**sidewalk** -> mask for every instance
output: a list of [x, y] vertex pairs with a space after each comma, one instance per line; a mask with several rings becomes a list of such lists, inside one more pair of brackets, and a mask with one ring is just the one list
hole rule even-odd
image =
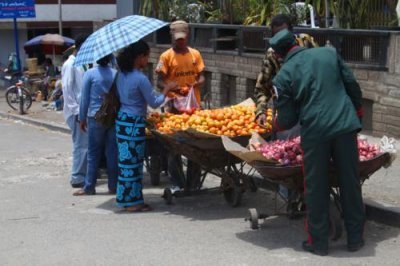
[[51, 130], [59, 131], [65, 133], [69, 133], [70, 131], [64, 120], [62, 111], [55, 111], [43, 106], [46, 102], [39, 103], [34, 101], [31, 107], [25, 115], [19, 115], [18, 111], [15, 111], [10, 108], [7, 103], [4, 96], [5, 92], [4, 90], [0, 89], [0, 117], [18, 120], [28, 123], [47, 128]]
[[[390, 225], [400, 227], [400, 153], [389, 169], [381, 169], [371, 176], [363, 185], [363, 194], [365, 202], [367, 206], [367, 212], [369, 219], [375, 220]], [[18, 120], [31, 124], [53, 130], [65, 133], [69, 133], [69, 129], [64, 121], [62, 111], [55, 111], [46, 109], [41, 103], [33, 102], [32, 107], [28, 110], [28, 114], [22, 116], [16, 111], [11, 110], [5, 101], [4, 94], [0, 89], [0, 118], [4, 118]], [[379, 144], [381, 139], [363, 133], [367, 136], [369, 143]], [[398, 151], [400, 148], [400, 143], [398, 139], [396, 143]]]

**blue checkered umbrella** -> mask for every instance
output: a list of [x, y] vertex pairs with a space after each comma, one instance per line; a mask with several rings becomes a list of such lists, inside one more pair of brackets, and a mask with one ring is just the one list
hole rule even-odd
[[149, 34], [166, 25], [167, 23], [157, 19], [137, 15], [133, 15], [122, 18], [110, 23], [91, 34], [82, 45], [76, 57], [74, 65], [77, 66], [93, 63], [105, 56], [133, 43], [136, 42]]

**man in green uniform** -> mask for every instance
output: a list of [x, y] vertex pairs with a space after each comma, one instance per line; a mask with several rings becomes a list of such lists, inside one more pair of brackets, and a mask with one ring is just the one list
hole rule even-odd
[[275, 104], [278, 114], [274, 122], [277, 127], [283, 129], [288, 129], [300, 122], [301, 128], [301, 143], [304, 153], [305, 194], [307, 210], [307, 225], [309, 237], [303, 244], [304, 249], [319, 255], [326, 255], [328, 250], [329, 212], [330, 190], [328, 170], [331, 159], [336, 169], [340, 188], [340, 195], [347, 233], [347, 246], [349, 251], [356, 251], [364, 245], [363, 234], [365, 215], [358, 172], [359, 164], [357, 142], [357, 133], [361, 128], [360, 119], [362, 115], [362, 92], [351, 71], [337, 54], [336, 50], [331, 48], [322, 48], [306, 49], [297, 45], [294, 34], [287, 30], [282, 30], [273, 37], [269, 42], [277, 55], [284, 59], [284, 63], [279, 72], [273, 80], [274, 90], [276, 94]]
[[[281, 67], [281, 61], [276, 56], [272, 48], [269, 48], [266, 53], [263, 62], [261, 70], [257, 77], [256, 84], [254, 91], [254, 95], [256, 99], [257, 106], [256, 111], [256, 120], [259, 125], [264, 126], [266, 122], [266, 112], [271, 95], [272, 84], [272, 80], [278, 72]], [[271, 25], [272, 37], [278, 32], [284, 29], [293, 30], [290, 17], [284, 14], [280, 14], [272, 18]], [[296, 37], [297, 44], [303, 47], [309, 48], [318, 47], [314, 40], [310, 35], [306, 34], [298, 34]]]

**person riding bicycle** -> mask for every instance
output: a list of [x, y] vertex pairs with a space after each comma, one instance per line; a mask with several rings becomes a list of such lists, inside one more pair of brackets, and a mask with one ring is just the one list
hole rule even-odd
[[13, 75], [11, 74], [15, 74], [19, 72], [18, 61], [16, 53], [10, 53], [8, 58], [8, 62], [6, 70], [7, 73]]

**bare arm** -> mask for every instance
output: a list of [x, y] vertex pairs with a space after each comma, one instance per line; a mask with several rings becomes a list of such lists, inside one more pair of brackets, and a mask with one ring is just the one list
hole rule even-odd
[[163, 74], [161, 73], [157, 73], [157, 81], [156, 85], [159, 90], [159, 91], [163, 91], [164, 87], [165, 89], [166, 83], [164, 82], [164, 78], [165, 78]]
[[205, 77], [203, 72], [200, 72], [197, 77], [196, 80], [195, 84], [194, 85], [195, 87], [199, 87], [203, 86], [203, 85], [205, 81]]

